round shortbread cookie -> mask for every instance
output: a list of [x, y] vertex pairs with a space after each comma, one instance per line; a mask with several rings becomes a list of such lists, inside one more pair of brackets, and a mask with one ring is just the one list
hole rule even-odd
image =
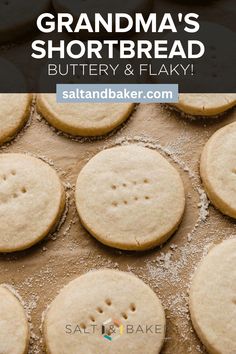
[[97, 136], [106, 134], [124, 122], [130, 115], [133, 110], [135, 105], [130, 103], [61, 103], [57, 103], [55, 94], [39, 94], [37, 101], [37, 106], [39, 113], [41, 113], [48, 122], [56, 128], [66, 133], [77, 136]]
[[231, 239], [224, 242], [211, 249], [208, 255], [203, 259], [194, 276], [190, 292], [190, 309], [193, 325], [199, 337], [210, 353], [215, 354], [232, 354], [236, 353], [236, 266], [236, 239]]
[[63, 187], [57, 174], [49, 165], [39, 159], [23, 154], [9, 154], [0, 154], [0, 252], [12, 252], [28, 248], [44, 238], [58, 222], [64, 208], [65, 198]]
[[209, 198], [214, 206], [220, 210], [223, 213], [236, 219], [236, 160], [235, 156], [236, 148], [236, 123], [227, 125], [216, 132], [208, 141], [202, 153], [200, 167], [200, 173], [204, 186]]
[[50, 5], [50, 0], [31, 1], [23, 0], [0, 0], [0, 42], [5, 42], [16, 39], [22, 35], [30, 31], [35, 25], [37, 17], [48, 9]]
[[0, 353], [5, 354], [24, 354], [28, 353], [29, 338], [30, 336], [29, 332], [29, 328], [27, 318], [23, 307], [20, 302], [16, 297], [9, 289], [2, 285], [0, 287]]
[[76, 205], [82, 223], [93, 236], [106, 245], [125, 250], [143, 250], [152, 248], [164, 242], [174, 233], [181, 221], [185, 205], [185, 196], [183, 184], [180, 176], [175, 168], [163, 157], [157, 151], [135, 145], [116, 147], [102, 151], [92, 158], [79, 174], [76, 187]]
[[112, 270], [100, 270], [90, 272], [74, 280], [62, 289], [47, 311], [44, 323], [44, 333], [47, 351], [51, 354], [99, 354], [103, 353], [110, 354], [114, 353], [125, 354], [133, 353], [138, 354], [156, 354], [160, 352], [165, 337], [165, 314], [160, 301], [156, 295], [148, 286], [135, 276], [128, 273]]
[[213, 116], [217, 116], [223, 113], [229, 109], [236, 105], [236, 94], [180, 94], [179, 98], [179, 102], [171, 105], [176, 107], [187, 115], [196, 116], [204, 116], [208, 117]]
[[31, 95], [27, 94], [0, 94], [0, 120], [1, 124], [0, 135], [0, 144], [11, 140], [19, 131], [25, 124], [29, 117], [31, 104]]

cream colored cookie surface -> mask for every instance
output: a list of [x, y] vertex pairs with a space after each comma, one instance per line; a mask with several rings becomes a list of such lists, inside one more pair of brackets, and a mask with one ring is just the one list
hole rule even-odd
[[96, 136], [106, 134], [124, 122], [131, 114], [134, 108], [134, 104], [124, 103], [57, 103], [55, 94], [40, 94], [37, 99], [37, 109], [52, 126], [66, 133], [77, 136]]
[[39, 159], [23, 154], [0, 154], [0, 252], [12, 252], [25, 249], [33, 245], [47, 235], [58, 222], [64, 208], [65, 199], [62, 185], [58, 176], [54, 169], [44, 162]]
[[232, 354], [236, 353], [236, 266], [236, 239], [231, 239], [224, 242], [211, 249], [209, 253], [200, 264], [194, 276], [191, 287], [190, 294], [190, 306], [191, 318], [195, 329], [199, 337], [207, 349], [209, 353], [216, 354]]
[[164, 242], [174, 233], [181, 221], [185, 205], [185, 198], [183, 184], [180, 176], [174, 167], [156, 151], [136, 145], [128, 145], [105, 150], [99, 153], [88, 162], [79, 174], [76, 186], [76, 205], [82, 223], [93, 236], [106, 245], [125, 250], [142, 250], [152, 248]]
[[222, 128], [215, 133], [213, 135], [206, 144], [202, 153], [200, 167], [201, 176], [204, 186], [209, 198], [214, 206], [220, 210], [223, 213], [236, 219], [236, 160], [235, 156], [236, 148], [236, 123], [232, 123]]
[[0, 129], [0, 144], [11, 140], [24, 125], [28, 119], [30, 114], [31, 95], [27, 94], [0, 94], [0, 120], [1, 124]]
[[7, 288], [1, 284], [0, 289], [0, 354], [28, 354], [29, 336], [29, 328], [28, 323], [24, 309], [22, 305], [15, 295]]
[[179, 98], [179, 102], [172, 105], [185, 113], [185, 114], [193, 116], [208, 116], [206, 117], [215, 116], [221, 114], [236, 105], [236, 94], [180, 94]]
[[139, 354], [159, 354], [163, 343], [165, 334], [165, 314], [160, 301], [154, 292], [144, 283], [134, 275], [114, 270], [100, 270], [87, 273], [74, 280], [64, 287], [52, 303], [46, 313], [44, 324], [44, 331], [47, 353], [54, 354], [99, 354], [103, 353], [110, 354], [128, 354], [132, 353]]

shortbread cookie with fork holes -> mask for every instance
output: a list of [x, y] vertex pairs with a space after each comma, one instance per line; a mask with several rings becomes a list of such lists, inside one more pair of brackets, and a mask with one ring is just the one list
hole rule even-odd
[[79, 173], [76, 186], [76, 205], [82, 224], [91, 234], [101, 242], [109, 246], [125, 250], [143, 250], [152, 248], [166, 241], [177, 229], [183, 216], [185, 205], [185, 194], [182, 180], [177, 170], [157, 151], [136, 145], [127, 145], [103, 150], [92, 158]]
[[114, 353], [125, 354], [133, 353], [140, 354], [158, 354], [162, 347], [165, 335], [165, 315], [161, 302], [153, 291], [144, 283], [134, 275], [116, 270], [101, 270], [89, 272], [72, 281], [64, 287], [49, 307], [46, 313], [43, 327], [46, 347], [48, 354], [99, 354], [103, 353], [110, 354]]
[[65, 203], [65, 193], [61, 182], [55, 170], [46, 163], [39, 159], [25, 154], [13, 153], [0, 154], [0, 252], [12, 252], [22, 250], [28, 248], [43, 239], [55, 226], [58, 222], [62, 214]]

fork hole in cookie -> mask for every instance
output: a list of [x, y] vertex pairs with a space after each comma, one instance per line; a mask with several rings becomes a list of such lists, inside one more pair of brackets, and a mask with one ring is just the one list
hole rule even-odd
[[93, 322], [95, 322], [95, 317], [94, 316], [90, 316], [90, 320]]
[[15, 176], [16, 175], [16, 171], [14, 170], [12, 170], [11, 173], [11, 175]]
[[124, 319], [127, 320], [128, 319], [128, 315], [125, 313], [123, 313], [121, 314]]
[[136, 305], [133, 303], [131, 303], [130, 306], [130, 310], [133, 312], [137, 311], [136, 310]]
[[112, 301], [110, 299], [106, 299], [105, 302], [108, 306], [111, 306], [112, 305]]
[[7, 178], [6, 175], [3, 175], [3, 179], [5, 182]]
[[118, 203], [116, 202], [112, 202], [112, 206], [117, 207], [118, 205]]
[[27, 193], [27, 191], [25, 187], [22, 187], [21, 191], [23, 194]]
[[149, 183], [149, 180], [145, 178], [143, 181], [145, 184]]
[[80, 328], [85, 330], [86, 328], [86, 327], [85, 323], [81, 323], [80, 326]]
[[103, 313], [103, 309], [100, 307], [98, 307], [97, 310], [101, 315]]
[[13, 198], [17, 198], [18, 197], [17, 193], [14, 193], [13, 196]]
[[125, 200], [124, 199], [124, 204], [127, 205], [129, 203]]
[[110, 187], [114, 190], [116, 190], [117, 189], [116, 185], [113, 185]]
[[145, 199], [148, 200], [151, 198], [149, 196], [145, 196]]

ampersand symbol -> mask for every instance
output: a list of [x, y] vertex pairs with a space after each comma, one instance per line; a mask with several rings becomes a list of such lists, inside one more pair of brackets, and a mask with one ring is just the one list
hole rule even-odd
[[134, 75], [134, 71], [131, 64], [127, 64], [126, 67], [125, 71], [125, 75], [128, 76]]

